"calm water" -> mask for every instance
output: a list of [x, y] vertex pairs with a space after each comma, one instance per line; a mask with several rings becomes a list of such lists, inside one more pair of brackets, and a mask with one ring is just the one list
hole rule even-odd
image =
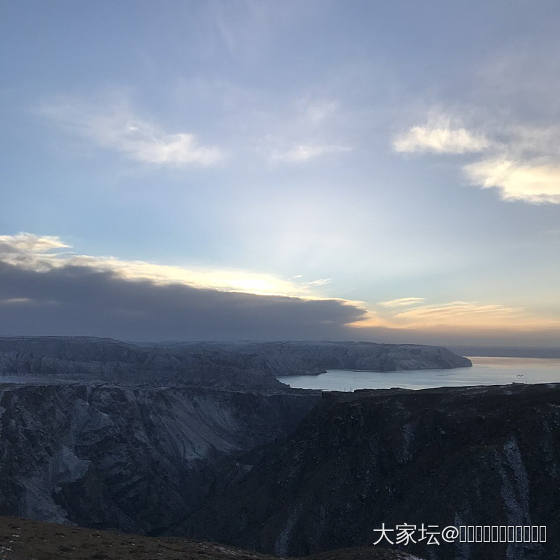
[[278, 377], [279, 380], [295, 388], [299, 388], [344, 391], [352, 391], [356, 389], [379, 389], [397, 387], [412, 389], [418, 389], [447, 386], [484, 385], [518, 383], [533, 383], [560, 382], [560, 359], [513, 358], [507, 357], [469, 357], [474, 365], [470, 368], [460, 368], [445, 370], [413, 370], [383, 373], [366, 371], [336, 370], [329, 370], [325, 373], [315, 376], [294, 376]]

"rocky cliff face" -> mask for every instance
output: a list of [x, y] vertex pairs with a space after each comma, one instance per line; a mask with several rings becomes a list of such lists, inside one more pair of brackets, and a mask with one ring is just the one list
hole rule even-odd
[[142, 347], [113, 340], [84, 337], [20, 337], [16, 338], [0, 338], [0, 376], [4, 376], [65, 377], [80, 380], [101, 380], [128, 385], [143, 384], [174, 385], [178, 384], [233, 389], [248, 389], [277, 392], [286, 389], [265, 366], [256, 367], [248, 357], [237, 353], [225, 351], [219, 348], [207, 349], [195, 345], [187, 350], [163, 347]]
[[22, 337], [18, 338], [0, 338], [0, 375], [61, 376], [102, 380], [130, 384], [144, 383], [171, 384], [186, 384], [199, 386], [279, 392], [287, 387], [276, 380], [276, 376], [284, 375], [320, 373], [326, 369], [360, 369], [378, 371], [463, 367], [471, 365], [469, 360], [442, 348], [427, 346], [362, 343], [248, 343], [238, 344], [216, 343], [195, 343], [143, 347], [112, 340], [81, 337]]
[[277, 376], [288, 375], [319, 374], [328, 369], [349, 369], [379, 371], [390, 371], [420, 369], [445, 369], [471, 366], [471, 361], [442, 347], [404, 344], [381, 344], [366, 342], [267, 342], [263, 343], [209, 344], [204, 343], [181, 345], [184, 351], [191, 352], [195, 349], [208, 351], [219, 348], [221, 351], [251, 359], [252, 366], [266, 370]]
[[302, 554], [346, 546], [372, 543], [374, 530], [384, 522], [389, 527], [404, 523], [450, 525], [548, 525], [547, 545], [518, 543], [504, 544], [459, 543], [452, 545], [406, 547], [408, 551], [433, 560], [516, 560], [560, 558], [560, 385], [516, 385], [499, 387], [454, 388], [417, 391], [391, 390], [328, 395], [287, 440], [244, 456], [245, 468], [224, 487], [216, 489], [214, 497], [183, 526], [191, 534], [279, 554]]
[[215, 481], [217, 464], [227, 456], [285, 436], [316, 403], [317, 397], [311, 394], [262, 394], [194, 388], [123, 387], [105, 384], [74, 383], [46, 385], [0, 385], [0, 514], [61, 522], [71, 522], [94, 527], [111, 527], [143, 533], [158, 533], [179, 523], [199, 505]]

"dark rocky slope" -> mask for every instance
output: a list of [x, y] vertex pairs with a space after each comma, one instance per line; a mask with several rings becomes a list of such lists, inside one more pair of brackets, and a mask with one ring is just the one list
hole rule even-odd
[[560, 558], [560, 385], [512, 385], [499, 387], [452, 388], [417, 391], [398, 390], [327, 394], [321, 403], [283, 443], [268, 446], [243, 458], [246, 469], [231, 477], [225, 487], [216, 488], [215, 496], [182, 527], [192, 534], [266, 552], [295, 555], [348, 546], [365, 545], [372, 542], [372, 530], [384, 522], [390, 527], [401, 523], [451, 525], [548, 525], [548, 544], [466, 544], [410, 547], [406, 550], [436, 560], [519, 560]]
[[[275, 557], [269, 556], [221, 545], [176, 538], [152, 538], [106, 531], [99, 531], [6, 517], [0, 517], [0, 559], [5, 560], [172, 560], [275, 560]], [[406, 554], [388, 550], [375, 550], [369, 548], [333, 551], [325, 555], [307, 557], [306, 560], [420, 560]]]
[[311, 393], [273, 394], [250, 393], [190, 387], [123, 387], [105, 384], [0, 384], [0, 514], [61, 522], [72, 522], [93, 527], [112, 527], [134, 532], [157, 533], [180, 522], [189, 512], [198, 507], [216, 478], [216, 466], [223, 457], [246, 450], [286, 435], [317, 402], [318, 397]]

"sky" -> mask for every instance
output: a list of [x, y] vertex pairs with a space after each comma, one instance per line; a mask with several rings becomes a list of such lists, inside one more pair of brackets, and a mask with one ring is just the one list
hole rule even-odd
[[341, 339], [452, 344], [560, 346], [560, 4], [555, 1], [290, 1], [28, 1], [0, 1], [0, 331], [0, 335], [67, 334], [109, 336], [131, 340], [240, 339]]

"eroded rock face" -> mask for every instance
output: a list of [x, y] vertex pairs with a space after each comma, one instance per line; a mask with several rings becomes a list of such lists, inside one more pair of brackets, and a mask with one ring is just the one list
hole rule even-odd
[[207, 350], [198, 346], [187, 349], [168, 348], [163, 346], [143, 347], [112, 340], [87, 337], [17, 337], [13, 338], [0, 338], [0, 376], [62, 377], [80, 380], [100, 380], [128, 385], [143, 384], [174, 385], [178, 384], [233, 389], [246, 389], [277, 392], [286, 389], [266, 367], [255, 367], [250, 357], [218, 348]]
[[472, 366], [470, 360], [441, 347], [406, 344], [380, 344], [368, 342], [263, 342], [261, 343], [211, 344], [200, 343], [193, 345], [183, 345], [184, 350], [191, 351], [195, 348], [209, 350], [219, 348], [223, 351], [252, 359], [252, 365], [270, 371], [275, 375], [292, 375], [317, 374], [329, 369], [349, 369], [379, 371], [390, 371], [420, 369], [444, 369]]
[[142, 533], [158, 533], [182, 521], [205, 497], [216, 478], [216, 466], [224, 457], [285, 436], [316, 403], [317, 397], [311, 394], [264, 394], [191, 388], [123, 387], [102, 384], [75, 384], [43, 385], [0, 385], [0, 514], [60, 522], [70, 522], [93, 527], [110, 527]]
[[548, 544], [467, 544], [407, 547], [407, 551], [432, 559], [503, 560], [560, 558], [560, 385], [512, 385], [500, 387], [451, 388], [419, 391], [392, 390], [327, 395], [286, 441], [243, 456], [247, 472], [217, 491], [212, 499], [185, 524], [184, 529], [197, 537], [212, 538], [258, 550], [293, 555], [372, 543], [374, 528], [405, 523], [448, 525], [548, 525]]
[[276, 376], [302, 374], [317, 374], [329, 369], [357, 369], [377, 371], [388, 371], [418, 369], [440, 369], [471, 366], [470, 361], [443, 348], [430, 346], [341, 342], [204, 343], [192, 343], [143, 347], [112, 340], [83, 337], [22, 337], [18, 338], [0, 338], [0, 375], [61, 376], [96, 379], [129, 384], [141, 383], [176, 384], [279, 392], [287, 387], [276, 380]]

